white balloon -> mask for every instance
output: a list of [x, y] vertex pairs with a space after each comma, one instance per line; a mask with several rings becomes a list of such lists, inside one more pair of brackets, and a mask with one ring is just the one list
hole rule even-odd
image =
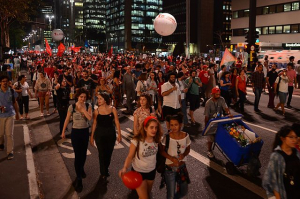
[[154, 23], [154, 28], [157, 33], [162, 36], [168, 36], [172, 34], [173, 34], [176, 29], [177, 25], [176, 19], [170, 14], [166, 13], [161, 13], [155, 18]]
[[51, 34], [52, 37], [54, 41], [59, 41], [63, 39], [64, 35], [63, 31], [59, 29], [54, 29]]

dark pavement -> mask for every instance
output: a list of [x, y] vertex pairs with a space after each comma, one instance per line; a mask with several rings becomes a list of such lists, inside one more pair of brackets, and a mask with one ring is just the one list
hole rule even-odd
[[[189, 171], [191, 180], [188, 194], [186, 198], [220, 199], [234, 198], [241, 198], [248, 199], [265, 197], [264, 191], [261, 187], [261, 182], [262, 176], [265, 171], [272, 149], [272, 145], [275, 135], [279, 128], [286, 124], [290, 125], [294, 122], [300, 122], [300, 106], [299, 101], [300, 97], [295, 95], [292, 100], [293, 109], [286, 109], [286, 115], [282, 116], [280, 111], [276, 112], [274, 110], [267, 108], [268, 95], [262, 94], [261, 102], [259, 107], [263, 112], [258, 114], [254, 112], [253, 107], [254, 95], [249, 89], [247, 97], [249, 101], [245, 106], [245, 113], [242, 120], [255, 132], [263, 139], [264, 143], [259, 157], [262, 164], [260, 171], [262, 175], [255, 178], [251, 178], [246, 175], [246, 166], [240, 167], [237, 175], [232, 176], [228, 175], [223, 167], [227, 161], [221, 153], [215, 148], [216, 160], [210, 161], [206, 156], [206, 138], [201, 135], [204, 125], [203, 106], [195, 112], [195, 117], [197, 122], [197, 126], [183, 129], [190, 134], [192, 142], [190, 155], [187, 161], [187, 167]], [[109, 182], [106, 184], [98, 180], [99, 178], [99, 170], [98, 153], [96, 148], [89, 146], [87, 159], [85, 167], [87, 178], [83, 180], [84, 189], [78, 196], [81, 198], [95, 199], [93, 198], [138, 198], [135, 191], [131, 191], [126, 188], [118, 176], [118, 172], [122, 167], [128, 152], [130, 141], [128, 136], [133, 127], [132, 117], [124, 116], [119, 110], [123, 142], [117, 145], [116, 144], [111, 163]], [[17, 121], [14, 134], [15, 140], [15, 158], [10, 161], [6, 160], [5, 152], [0, 152], [0, 188], [1, 198], [29, 198], [29, 193], [26, 160], [26, 156], [24, 146], [23, 124], [27, 123], [23, 121]], [[59, 118], [58, 114], [53, 114], [45, 118], [45, 123], [48, 127], [66, 166], [69, 175], [72, 181], [75, 179], [74, 161], [74, 155], [69, 138], [62, 143], [62, 141], [58, 134], [59, 130]], [[153, 188], [152, 193], [153, 198], [161, 199], [166, 198], [166, 188], [159, 190], [160, 176], [157, 174]], [[41, 123], [39, 122], [40, 118], [32, 118], [34, 124], [29, 126], [31, 130], [37, 129]], [[39, 132], [31, 133], [32, 140], [36, 139], [37, 133], [42, 134], [43, 130], [39, 128]], [[47, 167], [47, 162], [52, 160], [39, 157], [40, 161], [44, 161], [43, 166]], [[51, 181], [40, 182], [41, 184], [51, 183]], [[74, 191], [71, 186], [67, 191], [70, 192]], [[232, 109], [231, 110], [233, 114], [240, 114]], [[51, 103], [50, 113], [53, 109], [53, 104]], [[47, 148], [47, 141], [43, 147]], [[31, 109], [37, 111], [36, 107]], [[162, 123], [164, 130], [166, 126]], [[71, 129], [71, 122], [68, 128]], [[279, 100], [275, 99], [275, 104]]]

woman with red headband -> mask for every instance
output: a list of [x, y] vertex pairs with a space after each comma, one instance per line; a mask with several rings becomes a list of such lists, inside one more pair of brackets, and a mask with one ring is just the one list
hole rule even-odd
[[139, 172], [142, 176], [143, 180], [142, 184], [136, 190], [140, 198], [149, 198], [151, 192], [155, 177], [156, 173], [156, 157], [158, 150], [158, 144], [160, 141], [162, 134], [161, 127], [159, 122], [156, 117], [152, 116], [148, 116], [143, 123], [143, 128], [140, 128], [139, 132], [135, 135], [131, 141], [130, 150], [129, 148], [129, 153], [125, 161], [124, 166], [119, 172], [119, 176], [122, 178], [123, 175], [127, 170], [130, 164], [132, 163], [132, 170]]

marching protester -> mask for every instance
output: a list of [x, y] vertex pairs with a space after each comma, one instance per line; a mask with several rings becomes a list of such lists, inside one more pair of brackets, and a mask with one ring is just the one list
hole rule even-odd
[[167, 188], [167, 199], [180, 198], [186, 195], [188, 190], [188, 185], [190, 181], [188, 173], [186, 166], [186, 162], [188, 154], [189, 154], [191, 141], [188, 133], [181, 131], [183, 123], [183, 115], [181, 114], [170, 116], [167, 118], [170, 123], [170, 132], [167, 136], [165, 135], [162, 140], [161, 143], [163, 147], [160, 150], [161, 155], [166, 158], [164, 175]]
[[292, 63], [288, 63], [287, 65], [287, 69], [286, 73], [288, 78], [289, 78], [288, 87], [288, 97], [287, 106], [288, 108], [292, 108], [291, 103], [293, 93], [294, 89], [295, 87], [296, 89], [297, 84], [296, 71], [295, 73], [294, 67]]
[[194, 116], [194, 112], [200, 107], [200, 98], [199, 87], [203, 86], [202, 85], [201, 80], [197, 77], [196, 76], [196, 72], [195, 70], [191, 70], [190, 73], [190, 77], [187, 78], [185, 82], [188, 86], [189, 90], [188, 88], [187, 94], [188, 100], [190, 103], [189, 115], [191, 118], [191, 123], [193, 126], [197, 124], [196, 123]]
[[266, 79], [266, 81], [268, 89], [269, 95], [268, 108], [275, 108], [274, 102], [275, 94], [275, 85], [274, 85], [276, 80], [278, 76], [278, 74], [276, 70], [277, 69], [277, 65], [276, 64], [272, 64], [272, 68], [268, 73]]
[[161, 140], [162, 132], [160, 124], [158, 120], [153, 116], [148, 116], [143, 123], [143, 127], [139, 129], [139, 133], [135, 135], [131, 141], [130, 150], [129, 148], [129, 153], [126, 159], [123, 168], [119, 171], [119, 175], [122, 179], [122, 177], [132, 163], [132, 170], [133, 170], [141, 174], [143, 179], [142, 183], [136, 190], [138, 194], [139, 198], [149, 198], [150, 196], [156, 173], [156, 157], [158, 150], [158, 145]]
[[239, 75], [237, 76], [236, 81], [235, 87], [236, 95], [239, 99], [235, 104], [235, 107], [240, 108], [240, 109], [243, 114], [244, 110], [244, 105], [246, 98], [247, 93], [246, 88], [246, 84], [245, 69], [244, 71], [243, 69], [239, 71]]
[[[10, 160], [14, 158], [14, 139], [13, 135], [14, 131], [14, 115], [16, 120], [19, 120], [19, 110], [18, 105], [16, 100], [17, 96], [18, 96], [16, 92], [8, 86], [9, 78], [8, 76], [1, 76], [0, 79], [1, 86], [0, 89], [0, 151], [4, 151], [5, 147], [4, 143], [6, 146], [7, 159]], [[6, 143], [3, 142], [6, 141]]]
[[177, 76], [177, 82], [179, 86], [179, 88], [181, 92], [181, 111], [183, 115], [183, 119], [184, 125], [185, 127], [189, 127], [191, 126], [188, 121], [187, 114], [187, 107], [186, 94], [188, 91], [187, 85], [186, 84], [184, 80], [183, 80], [185, 77], [183, 73], [184, 72], [179, 72]]
[[67, 82], [64, 78], [60, 83], [58, 81], [54, 89], [55, 89], [57, 96], [57, 109], [59, 114], [60, 122], [60, 134], [62, 134], [64, 123], [67, 116], [67, 112], [69, 105], [70, 96], [70, 92], [68, 88], [67, 87]]
[[[108, 93], [101, 93], [97, 95], [98, 101], [98, 108], [94, 112], [93, 116], [93, 120], [92, 133], [90, 139], [90, 144], [94, 147], [94, 140], [97, 146], [99, 159], [100, 170], [100, 174], [101, 174], [100, 178], [106, 181], [110, 175], [109, 171], [109, 167], [116, 140], [120, 143], [122, 139], [121, 134], [120, 125], [116, 108], [110, 105], [111, 99]], [[117, 127], [118, 135], [116, 139], [116, 129]]]
[[[20, 115], [20, 119], [29, 119], [31, 118], [28, 116], [29, 110], [29, 95], [31, 99], [33, 97], [30, 91], [28, 83], [26, 82], [26, 78], [27, 79], [25, 75], [21, 75], [18, 77], [18, 81], [13, 85], [13, 89], [18, 93], [18, 97], [16, 99], [18, 103]], [[25, 108], [25, 117], [23, 118], [23, 112]]]
[[268, 198], [292, 199], [296, 199], [300, 198], [300, 193], [299, 189], [300, 185], [300, 154], [295, 147], [297, 143], [298, 137], [291, 126], [284, 126], [276, 133], [275, 140], [273, 146], [273, 153], [271, 154], [267, 169], [263, 177], [263, 182], [262, 184], [267, 193]]
[[231, 103], [231, 99], [230, 88], [232, 84], [230, 78], [230, 72], [226, 71], [222, 73], [222, 77], [220, 79], [220, 85], [221, 95], [225, 100], [228, 107], [229, 107]]
[[253, 91], [255, 95], [254, 110], [256, 112], [261, 112], [258, 107], [259, 106], [259, 102], [261, 97], [262, 89], [263, 89], [265, 84], [265, 80], [263, 70], [263, 66], [264, 65], [260, 64], [257, 66], [257, 70], [252, 74], [252, 81], [251, 79]]
[[[161, 88], [161, 92], [163, 97], [163, 117], [165, 118], [169, 115], [174, 115], [178, 114], [181, 110], [181, 92], [179, 88], [179, 86], [176, 82], [176, 73], [170, 73], [168, 78], [169, 80], [165, 83], [163, 84]], [[170, 121], [166, 121], [166, 125], [168, 130], [170, 129], [169, 122]]]
[[49, 110], [49, 103], [50, 93], [52, 88], [51, 87], [51, 83], [49, 79], [45, 76], [45, 73], [41, 72], [40, 74], [39, 72], [39, 77], [37, 81], [36, 80], [35, 89], [35, 94], [36, 98], [39, 98], [39, 102], [40, 110], [41, 114], [40, 115], [42, 118], [44, 115], [44, 102], [46, 106], [47, 116], [49, 116], [50, 115]]
[[285, 115], [285, 113], [284, 104], [285, 104], [288, 93], [288, 89], [289, 77], [287, 75], [287, 71], [288, 70], [284, 69], [282, 75], [276, 78], [276, 80], [274, 86], [274, 94], [279, 96], [279, 102], [275, 108], [274, 109], [274, 110], [278, 110], [279, 106], [281, 107], [283, 116]]
[[133, 114], [134, 118], [134, 134], [137, 134], [142, 126], [143, 122], [144, 121], [146, 117], [151, 116], [156, 116], [154, 108], [152, 106], [152, 102], [151, 97], [147, 94], [143, 93], [145, 94], [141, 94], [141, 95], [139, 98], [139, 103], [140, 107], [135, 110]]
[[135, 101], [135, 82], [134, 84], [135, 79], [135, 75], [131, 72], [131, 70], [130, 66], [127, 66], [126, 71], [126, 72], [123, 77], [123, 88], [124, 92], [126, 95], [126, 99], [127, 111], [123, 111], [124, 114], [132, 114], [133, 112], [133, 107], [132, 103], [134, 99]]
[[[212, 89], [211, 93], [212, 97], [206, 102], [205, 107], [204, 113], [205, 117], [205, 126], [207, 125], [209, 120], [213, 118], [219, 118], [223, 116], [226, 112], [226, 114], [231, 116], [230, 110], [229, 109], [223, 97], [220, 97], [221, 93], [220, 89], [217, 87], [216, 87]], [[210, 158], [214, 158], [214, 155], [212, 151], [212, 145], [214, 141], [214, 135], [208, 135], [207, 138], [208, 138], [207, 143], [207, 147], [208, 151], [207, 152], [207, 156]]]
[[75, 155], [75, 159], [74, 163], [75, 167], [76, 175], [77, 176], [74, 185], [76, 192], [81, 192], [83, 188], [82, 179], [86, 177], [86, 174], [84, 170], [89, 139], [89, 122], [92, 118], [92, 108], [90, 104], [85, 102], [89, 96], [89, 92], [82, 88], [76, 91], [75, 99], [76, 97], [78, 101], [74, 104], [69, 106], [66, 119], [63, 128], [61, 136], [63, 139], [66, 137], [65, 132], [70, 120], [71, 115], [73, 119], [71, 135], [71, 140]]

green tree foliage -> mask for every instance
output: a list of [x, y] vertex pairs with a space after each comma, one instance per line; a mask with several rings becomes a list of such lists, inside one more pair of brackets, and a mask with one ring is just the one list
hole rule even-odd
[[28, 21], [31, 15], [37, 10], [37, 6], [39, 5], [39, 0], [0, 0], [0, 19], [1, 39], [1, 44], [6, 47], [10, 47], [10, 33], [9, 35], [10, 29], [10, 25], [16, 20], [21, 23], [24, 22]]

